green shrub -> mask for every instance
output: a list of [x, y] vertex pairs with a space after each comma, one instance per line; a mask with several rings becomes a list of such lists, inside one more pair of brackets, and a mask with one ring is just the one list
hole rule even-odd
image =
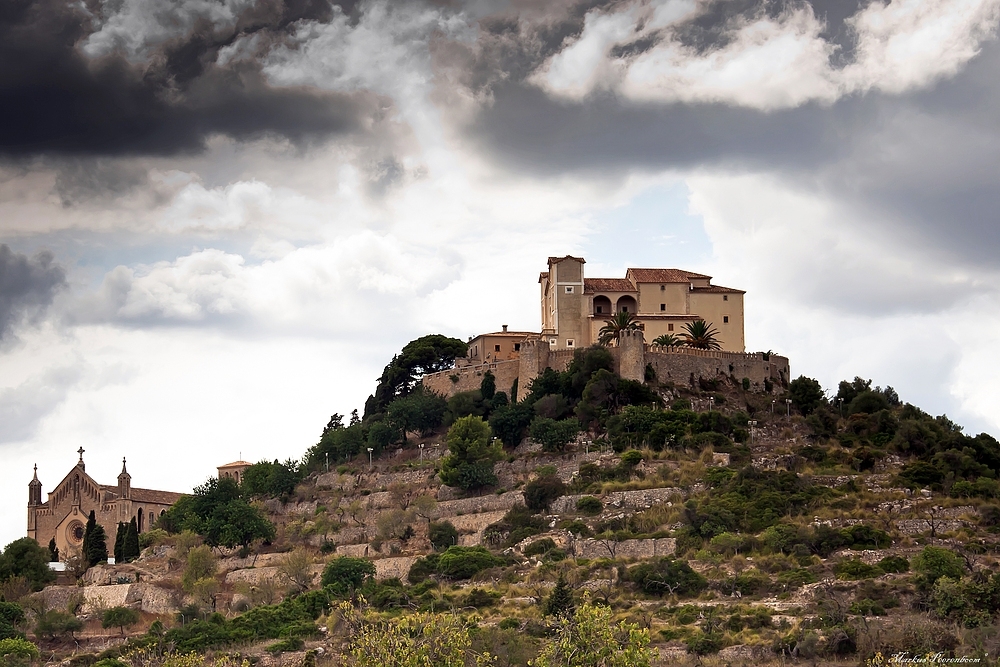
[[580, 422], [574, 418], [559, 420], [538, 416], [531, 423], [529, 431], [531, 438], [542, 445], [543, 452], [563, 452], [567, 444], [572, 441], [580, 429]]
[[630, 450], [623, 453], [621, 457], [621, 463], [626, 466], [631, 467], [637, 466], [643, 460], [642, 453], [637, 450]]
[[452, 546], [439, 556], [437, 570], [442, 575], [457, 579], [468, 579], [483, 570], [500, 565], [503, 561], [495, 556], [483, 547], [468, 547]]
[[10, 638], [0, 639], [0, 657], [7, 659], [11, 658], [20, 659], [28, 661], [38, 659], [40, 654], [37, 646], [33, 643], [23, 638], [15, 637], [8, 637]]
[[447, 521], [441, 521], [439, 522], [430, 522], [428, 529], [428, 534], [429, 540], [434, 548], [439, 551], [443, 551], [449, 547], [457, 544], [458, 532], [452, 523]]
[[525, 547], [523, 552], [524, 556], [529, 557], [544, 554], [556, 548], [555, 542], [550, 538], [543, 538], [533, 542]]
[[521, 623], [518, 619], [514, 618], [504, 618], [498, 625], [499, 628], [503, 630], [509, 630], [516, 629], [520, 628]]
[[407, 579], [412, 584], [419, 584], [426, 581], [432, 575], [437, 573], [437, 567], [439, 554], [431, 554], [415, 561], [408, 572]]
[[880, 576], [884, 573], [882, 569], [876, 565], [869, 565], [858, 559], [846, 559], [837, 563], [834, 567], [834, 571], [837, 576], [842, 579], [856, 580], [874, 578]]
[[960, 557], [948, 549], [930, 546], [926, 546], [912, 561], [911, 565], [913, 570], [918, 573], [917, 583], [923, 590], [929, 590], [940, 577], [946, 576], [955, 580], [961, 579], [965, 571], [964, 563]]
[[461, 600], [461, 606], [466, 607], [484, 608], [493, 606], [501, 597], [499, 593], [489, 591], [476, 587], [468, 591]]
[[275, 643], [268, 646], [266, 650], [273, 655], [277, 655], [286, 652], [292, 652], [302, 650], [305, 644], [302, 638], [297, 637], [293, 637]]
[[26, 616], [22, 607], [18, 603], [0, 601], [0, 640], [11, 638], [23, 638], [23, 634], [19, 631], [26, 621]]
[[718, 652], [723, 646], [723, 638], [721, 634], [713, 633], [697, 632], [690, 637], [686, 643], [689, 652], [699, 655], [706, 655]]
[[367, 559], [344, 556], [332, 558], [328, 563], [322, 575], [321, 584], [325, 587], [329, 587], [336, 595], [346, 595], [360, 588], [375, 575], [375, 565]]
[[130, 608], [121, 606], [116, 606], [105, 610], [102, 615], [102, 628], [107, 629], [117, 627], [121, 629], [121, 633], [124, 635], [125, 627], [130, 627], [139, 622], [139, 616], [138, 612]]
[[656, 595], [673, 594], [684, 596], [696, 595], [707, 587], [707, 581], [703, 576], [692, 570], [686, 561], [672, 558], [668, 556], [656, 561], [649, 562], [634, 566], [626, 572], [627, 580], [634, 582], [640, 589], [647, 593]]
[[563, 523], [559, 526], [578, 537], [589, 537], [592, 533], [592, 532], [585, 522], [584, 522], [579, 519]]
[[799, 588], [804, 585], [817, 582], [817, 578], [810, 570], [803, 568], [798, 568], [785, 571], [778, 574], [776, 578], [778, 584], [783, 587], [792, 588]]
[[883, 557], [877, 564], [885, 573], [903, 573], [908, 571], [910, 567], [909, 561], [905, 557], [899, 556], [890, 556]]
[[585, 496], [578, 499], [576, 503], [576, 509], [580, 512], [589, 515], [595, 515], [600, 514], [603, 510], [603, 503], [598, 498], [591, 496]]
[[524, 489], [525, 506], [529, 509], [535, 511], [547, 510], [552, 501], [564, 495], [567, 488], [560, 478], [555, 475], [546, 475], [533, 480], [526, 485]]

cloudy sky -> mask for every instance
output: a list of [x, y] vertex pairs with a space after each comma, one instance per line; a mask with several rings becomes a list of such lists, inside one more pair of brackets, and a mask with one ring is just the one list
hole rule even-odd
[[408, 340], [431, 331], [462, 337], [508, 324], [517, 330], [540, 327], [536, 276], [550, 255], [584, 254], [590, 276], [619, 276], [627, 266], [679, 267], [713, 275], [717, 283], [747, 289], [747, 347], [790, 355], [794, 372], [816, 377], [827, 387], [858, 374], [894, 386], [903, 399], [965, 424], [968, 431], [999, 431], [1000, 141], [1000, 0], [784, 0], [344, 2], [303, 0], [10, 0], [0, 4], [0, 457], [0, 544], [23, 535], [27, 486], [35, 462], [47, 492], [70, 470], [82, 445], [90, 474], [112, 483], [125, 456], [136, 486], [185, 491], [230, 460], [299, 457], [316, 439], [330, 414], [362, 406], [385, 362]]

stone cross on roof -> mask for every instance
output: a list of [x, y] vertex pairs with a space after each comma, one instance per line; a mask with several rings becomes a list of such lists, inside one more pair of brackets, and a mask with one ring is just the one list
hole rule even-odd
[[85, 449], [81, 446], [78, 450], [80, 461], [81, 463], [83, 460], [83, 454], [85, 451]]

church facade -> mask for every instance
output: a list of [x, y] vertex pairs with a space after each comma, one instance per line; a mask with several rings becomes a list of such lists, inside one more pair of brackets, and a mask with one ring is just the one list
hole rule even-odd
[[78, 451], [80, 458], [74, 467], [48, 495], [47, 500], [42, 502], [42, 484], [39, 478], [36, 464], [34, 477], [29, 484], [29, 496], [27, 510], [27, 535], [45, 548], [53, 538], [62, 558], [80, 550], [89, 513], [94, 510], [96, 520], [104, 529], [110, 540], [109, 551], [120, 522], [128, 522], [135, 517], [139, 533], [148, 531], [165, 511], [184, 494], [133, 487], [123, 459], [123, 467], [115, 486], [100, 484], [86, 473], [82, 447]]

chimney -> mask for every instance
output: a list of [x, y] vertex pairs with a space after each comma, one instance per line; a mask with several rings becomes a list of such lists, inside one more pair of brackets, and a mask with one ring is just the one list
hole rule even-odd
[[507, 324], [503, 324], [502, 327], [503, 332], [506, 333], [508, 329], [508, 325]]

